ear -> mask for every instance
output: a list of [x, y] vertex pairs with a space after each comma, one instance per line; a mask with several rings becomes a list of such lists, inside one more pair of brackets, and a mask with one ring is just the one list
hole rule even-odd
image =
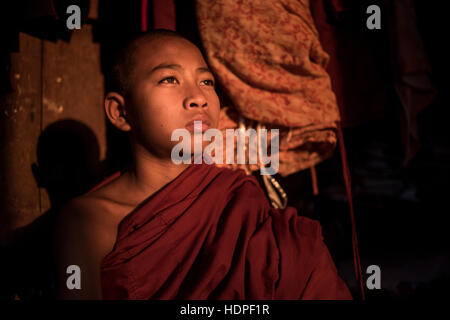
[[105, 103], [105, 111], [108, 118], [112, 124], [120, 130], [125, 131], [131, 131], [131, 126], [129, 122], [127, 117], [127, 113], [125, 109], [125, 100], [122, 95], [115, 92], [111, 92], [106, 95], [104, 105]]

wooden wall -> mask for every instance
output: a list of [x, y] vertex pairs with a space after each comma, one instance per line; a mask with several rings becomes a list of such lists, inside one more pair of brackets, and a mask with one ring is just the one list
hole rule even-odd
[[[104, 78], [101, 70], [100, 57], [100, 44], [93, 41], [93, 26], [85, 23], [80, 30], [74, 30], [69, 42], [62, 40], [54, 42], [40, 39], [24, 33], [19, 33], [19, 51], [11, 54], [11, 68], [10, 72], [12, 91], [0, 100], [0, 192], [0, 218], [1, 244], [7, 242], [12, 230], [29, 225], [50, 208], [51, 205], [47, 189], [39, 185], [36, 176], [33, 172], [33, 164], [38, 168], [37, 151], [39, 137], [49, 126], [63, 120], [71, 119], [79, 122], [93, 132], [97, 140], [99, 161], [105, 159], [106, 149], [106, 132], [103, 107], [104, 89]], [[98, 14], [98, 1], [92, 1], [88, 18], [96, 20]], [[55, 145], [55, 152], [60, 147]]]

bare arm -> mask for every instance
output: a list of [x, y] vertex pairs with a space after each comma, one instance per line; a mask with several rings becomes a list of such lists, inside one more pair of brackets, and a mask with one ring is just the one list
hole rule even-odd
[[[78, 200], [74, 200], [67, 205], [59, 214], [56, 225], [55, 236], [55, 250], [57, 271], [57, 299], [101, 299], [100, 264], [104, 256], [108, 253], [111, 248], [111, 235], [106, 226], [107, 224], [102, 219], [100, 214], [95, 212], [102, 212], [101, 208], [96, 208], [87, 201]], [[77, 284], [74, 277], [77, 272], [76, 267], [68, 274], [66, 269], [70, 266], [79, 266], [80, 288], [68, 288]], [[67, 284], [69, 279], [69, 287]]]

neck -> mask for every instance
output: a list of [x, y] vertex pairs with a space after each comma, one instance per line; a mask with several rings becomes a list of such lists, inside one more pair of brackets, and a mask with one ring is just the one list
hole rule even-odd
[[134, 152], [134, 156], [132, 165], [129, 172], [129, 181], [133, 188], [140, 194], [147, 196], [155, 192], [173, 180], [187, 168], [190, 164], [177, 164], [173, 163], [171, 158], [164, 158], [158, 157], [151, 153], [143, 147], [139, 145], [133, 146]]

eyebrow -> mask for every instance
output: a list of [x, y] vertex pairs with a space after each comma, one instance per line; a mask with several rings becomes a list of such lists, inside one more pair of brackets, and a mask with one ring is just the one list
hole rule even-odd
[[[182, 69], [181, 65], [177, 64], [173, 64], [161, 63], [153, 68], [149, 73], [150, 74], [151, 74], [160, 69], [173, 69], [177, 70], [178, 69]], [[200, 67], [196, 69], [197, 74], [198, 73], [209, 73], [213, 74], [211, 70], [209, 68], [205, 67]]]

